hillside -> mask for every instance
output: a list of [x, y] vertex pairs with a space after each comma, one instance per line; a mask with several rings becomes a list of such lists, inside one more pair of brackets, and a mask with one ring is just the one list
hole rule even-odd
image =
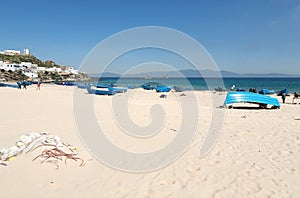
[[[88, 76], [84, 73], [79, 72], [78, 74], [68, 73], [63, 72], [61, 73], [56, 72], [52, 71], [38, 71], [37, 73], [39, 79], [45, 82], [58, 81], [80, 81], [89, 80]], [[45, 67], [49, 68], [56, 67], [66, 68], [66, 66], [62, 66], [62, 67], [53, 61], [51, 60], [47, 60], [44, 62], [39, 59], [33, 55], [17, 54], [19, 55], [8, 55], [0, 54], [0, 61], [15, 63], [19, 64], [22, 62], [30, 62], [34, 64], [36, 64], [40, 67]], [[15, 71], [7, 71], [1, 70], [0, 73], [0, 79], [3, 81], [19, 81], [31, 79], [29, 77], [23, 74], [21, 70]]]
[[33, 55], [27, 55], [23, 54], [15, 55], [8, 55], [0, 54], [0, 60], [3, 61], [8, 61], [13, 63], [17, 63], [18, 64], [22, 62], [30, 62], [39, 66], [44, 67], [59, 67], [59, 65], [54, 62], [55, 61], [47, 60], [44, 62], [39, 59]]

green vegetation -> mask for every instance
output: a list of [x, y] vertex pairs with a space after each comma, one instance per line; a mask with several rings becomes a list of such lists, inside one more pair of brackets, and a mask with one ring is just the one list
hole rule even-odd
[[[22, 62], [30, 62], [34, 64], [36, 64], [41, 67], [45, 67], [49, 68], [56, 67], [61, 67], [62, 70], [66, 70], [67, 66], [61, 66], [51, 60], [47, 60], [44, 62], [32, 55], [26, 55], [22, 54], [16, 55], [8, 55], [0, 54], [0, 61], [15, 63], [19, 64]], [[38, 76], [41, 80], [45, 82], [58, 81], [66, 81], [77, 80], [77, 81], [86, 80], [90, 78], [84, 73], [74, 74], [70, 74], [62, 72], [62, 73], [46, 71], [38, 71]], [[27, 76], [23, 74], [21, 70], [10, 72], [2, 70], [1, 72], [0, 70], [0, 79], [4, 79], [8, 81], [14, 81], [25, 80], [29, 78]]]
[[53, 61], [51, 60], [47, 60], [44, 62], [32, 55], [26, 55], [22, 54], [18, 55], [10, 55], [0, 54], [0, 60], [4, 61], [8, 61], [12, 63], [15, 63], [20, 64], [22, 62], [30, 62], [39, 66], [44, 67], [61, 67]]
[[86, 74], [82, 73], [76, 74], [65, 74], [67, 73], [61, 74], [57, 72], [39, 71], [38, 74], [39, 79], [43, 81], [43, 82], [58, 81], [84, 81], [89, 79], [89, 78]]
[[0, 71], [0, 79], [5, 79], [7, 81], [20, 81], [27, 80], [28, 78], [27, 76], [22, 73], [23, 72], [19, 70], [17, 71], [10, 72], [6, 71]]

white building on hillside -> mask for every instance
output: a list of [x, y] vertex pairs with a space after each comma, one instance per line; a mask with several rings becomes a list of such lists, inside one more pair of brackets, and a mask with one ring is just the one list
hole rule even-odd
[[0, 66], [0, 70], [9, 71], [11, 71], [12, 72], [20, 69], [20, 66], [18, 64], [12, 63], [8, 63], [1, 61]]
[[35, 72], [31, 70], [27, 69], [25, 70], [23, 70], [23, 74], [31, 78], [38, 78], [38, 74]]
[[68, 67], [65, 71], [65, 72], [74, 74], [78, 74], [78, 70], [76, 70], [72, 67]]
[[39, 71], [46, 71], [46, 69], [47, 68], [43, 67], [38, 66], [37, 69]]
[[21, 54], [20, 50], [4, 50], [4, 54], [7, 55], [12, 55]]
[[25, 55], [29, 55], [30, 53], [29, 49], [24, 49], [24, 53]]
[[20, 65], [21, 66], [24, 68], [26, 68], [37, 69], [38, 65], [36, 64], [34, 64], [30, 62], [21, 62]]

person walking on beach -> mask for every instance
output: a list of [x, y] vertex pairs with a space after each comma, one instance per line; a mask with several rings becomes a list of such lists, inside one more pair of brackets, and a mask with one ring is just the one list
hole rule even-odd
[[23, 84], [23, 89], [27, 89], [26, 85], [26, 81], [24, 79]]
[[235, 85], [232, 85], [231, 90], [232, 91], [234, 91]]
[[286, 95], [285, 93], [282, 93], [282, 99], [283, 103], [285, 103]]
[[[292, 103], [294, 104], [294, 100], [298, 99], [300, 96], [300, 94], [297, 94], [295, 91]], [[297, 102], [296, 101], [296, 103], [297, 103]]]
[[19, 81], [17, 82], [18, 88], [19, 89], [21, 89], [21, 82]]
[[41, 83], [42, 82], [38, 81], [36, 90], [40, 90], [40, 87]]

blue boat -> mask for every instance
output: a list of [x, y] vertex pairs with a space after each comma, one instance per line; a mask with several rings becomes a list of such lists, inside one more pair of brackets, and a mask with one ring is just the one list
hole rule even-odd
[[66, 82], [53, 82], [57, 85], [61, 85], [68, 86], [74, 86], [77, 84], [74, 82], [64, 81]]
[[112, 87], [110, 85], [98, 83], [98, 84], [95, 85], [95, 87], [100, 88], [107, 88]]
[[130, 84], [126, 86], [129, 88], [127, 89], [135, 89], [139, 87], [140, 86]]
[[155, 82], [150, 82], [146, 83], [143, 83], [145, 84], [141, 85], [142, 88], [146, 90], [152, 90], [156, 89], [157, 86], [164, 86], [162, 84]]
[[284, 89], [282, 90], [277, 92], [277, 96], [282, 96], [283, 94], [288, 95], [289, 92], [288, 89]]
[[123, 93], [127, 92], [128, 89], [124, 87], [108, 87], [108, 89], [115, 92], [116, 93]]
[[77, 88], [82, 89], [87, 89], [88, 85], [85, 83], [78, 83], [76, 84]]
[[0, 82], [0, 87], [5, 87], [18, 88], [18, 85], [17, 84], [13, 84], [3, 83]]
[[170, 86], [157, 86], [156, 88], [156, 92], [169, 92], [170, 91], [172, 87]]
[[280, 108], [280, 105], [277, 98], [275, 98], [259, 94], [255, 93], [247, 92], [229, 92], [224, 103], [224, 106], [231, 104], [238, 103], [246, 103], [259, 104], [261, 108], [262, 107], [267, 107], [265, 106], [269, 105], [273, 106], [273, 108]]
[[114, 95], [116, 92], [113, 91], [106, 87], [107, 88], [98, 88], [94, 86], [88, 86], [87, 89], [88, 93], [92, 94], [101, 95]]
[[259, 94], [268, 95], [269, 94], [273, 94], [276, 92], [273, 90], [263, 89], [259, 91]]
[[145, 84], [141, 85], [142, 88], [146, 90], [156, 90], [158, 92], [168, 92], [173, 88], [170, 86], [166, 86], [160, 83], [156, 82], [150, 82], [146, 83], [143, 83]]

